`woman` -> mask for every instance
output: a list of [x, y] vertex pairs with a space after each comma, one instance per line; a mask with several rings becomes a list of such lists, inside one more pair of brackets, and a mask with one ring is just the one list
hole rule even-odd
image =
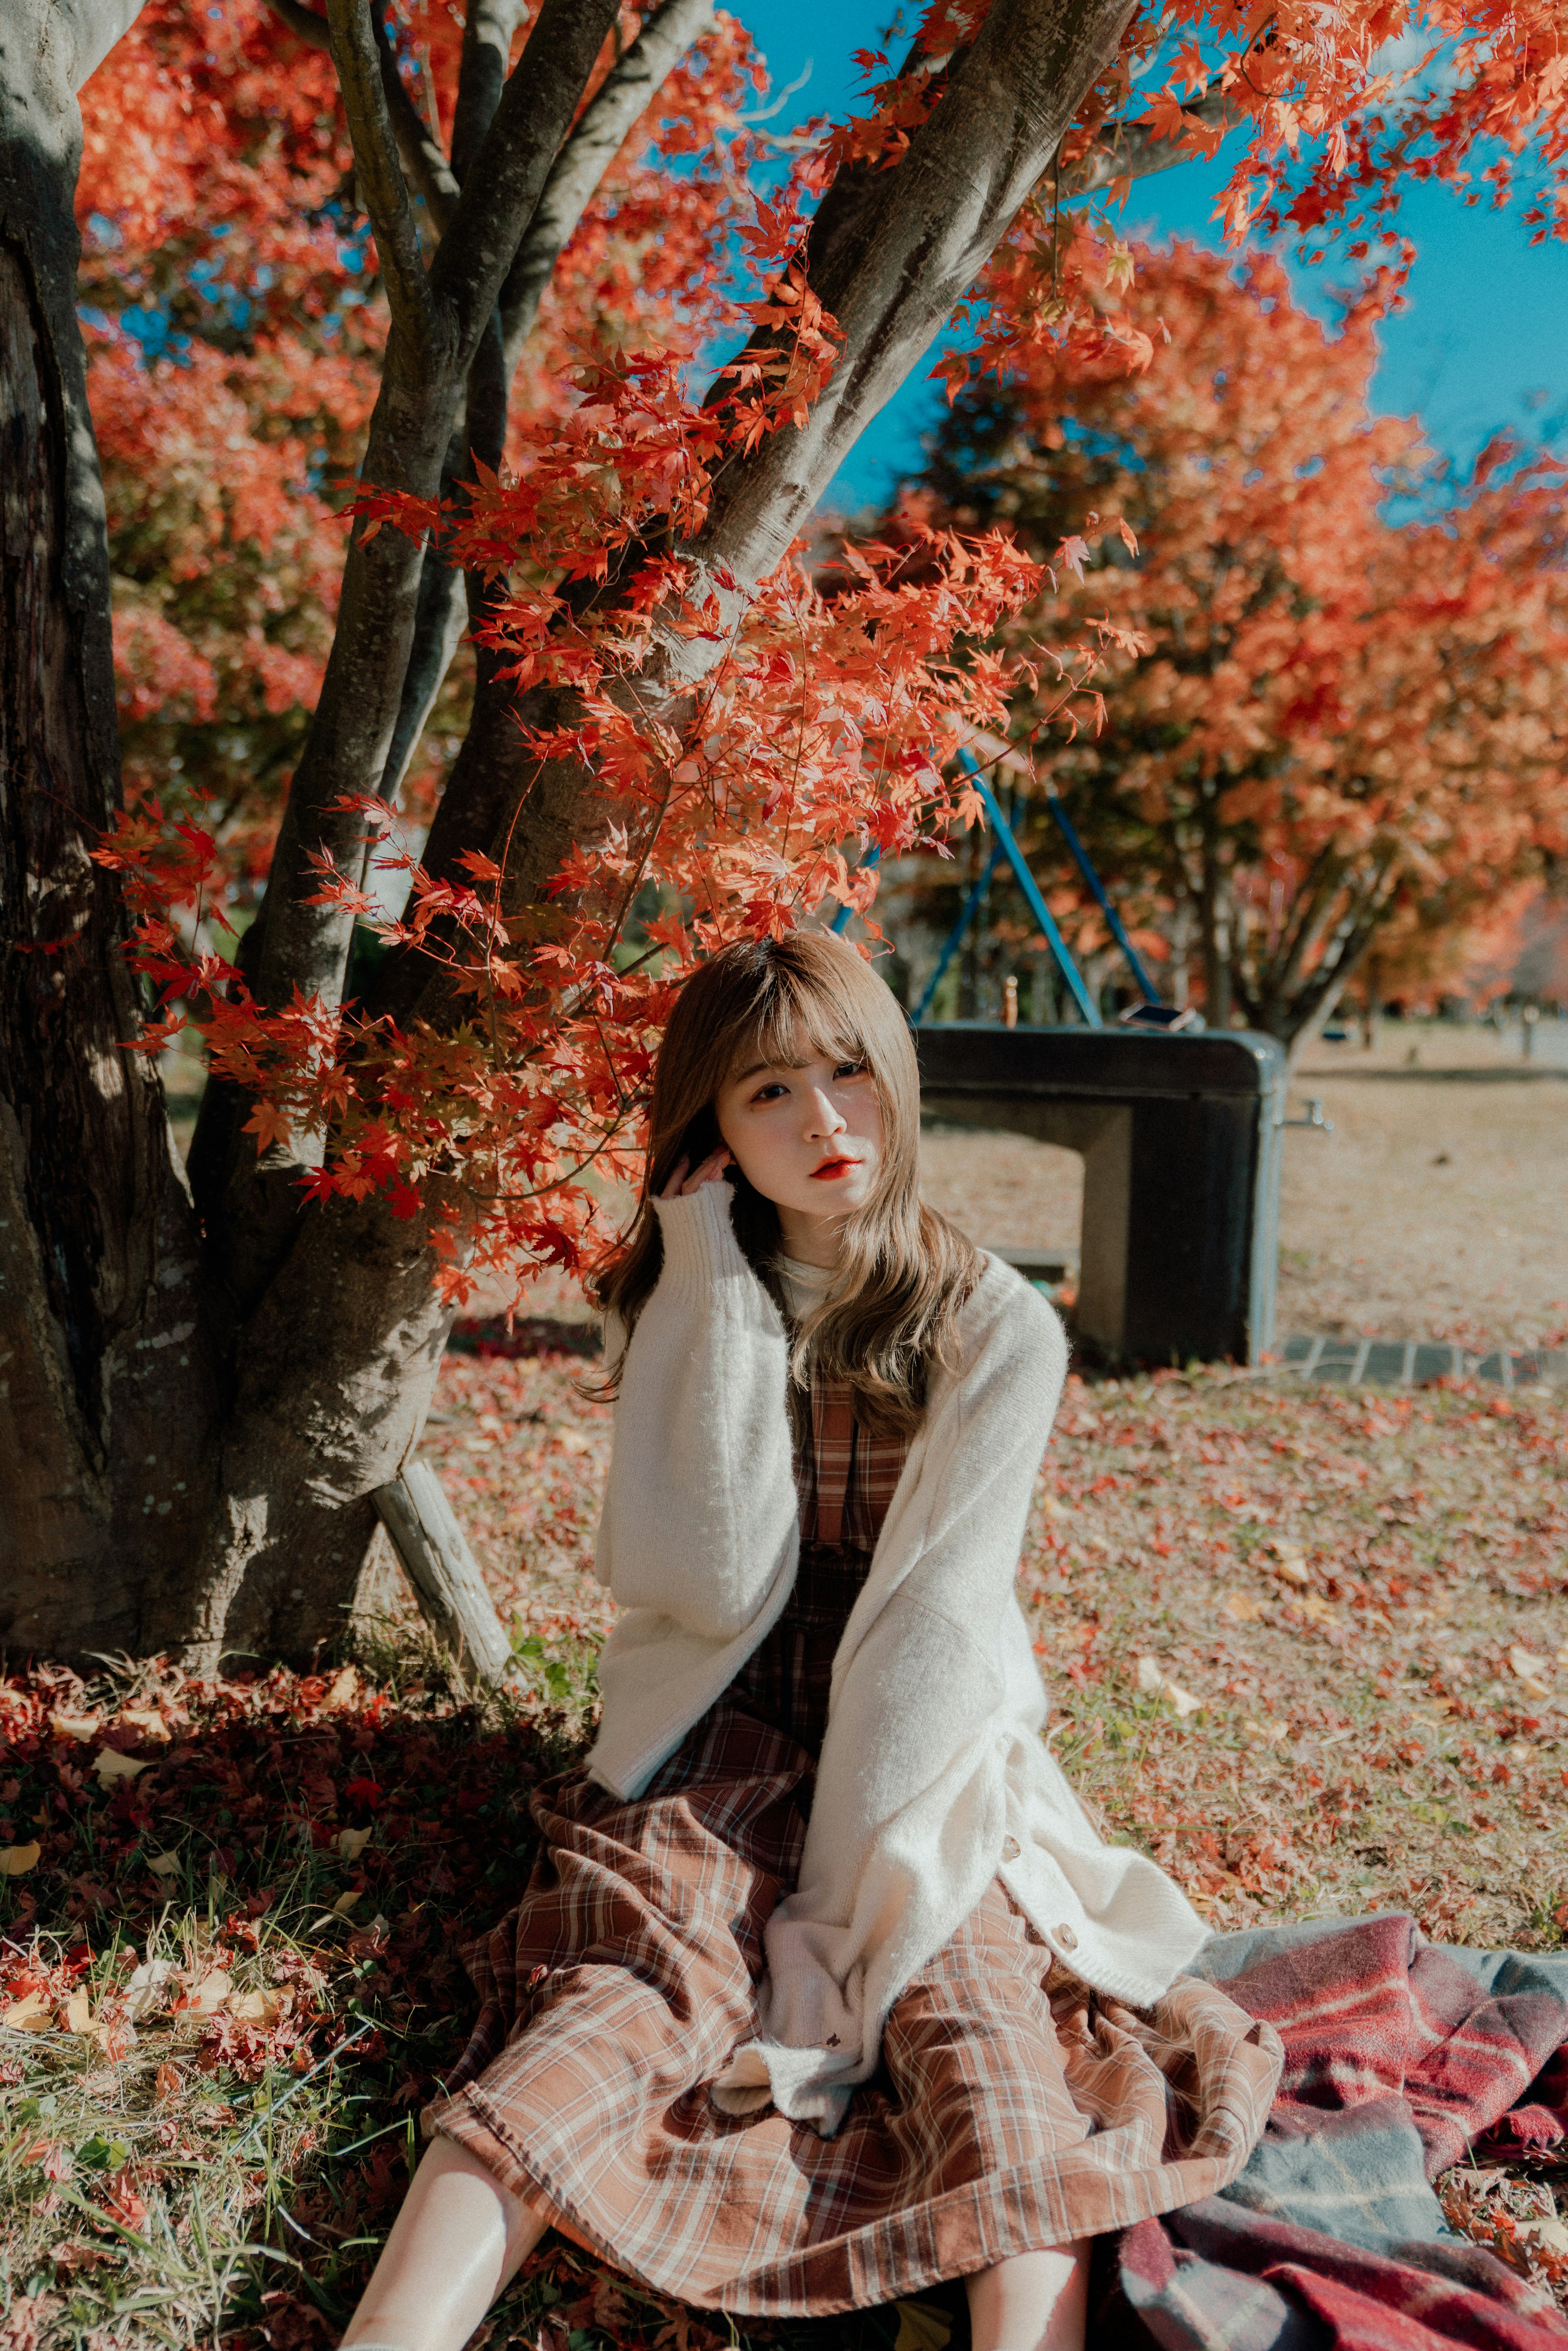
[[1047, 1706], [1013, 1583], [1032, 1491], [1066, 1367], [1061, 1324], [1031, 1287], [919, 1201], [917, 1065], [903, 1014], [862, 958], [825, 934], [729, 947], [700, 968], [680, 997], [656, 1068], [645, 1200], [600, 1287], [617, 1424], [596, 1563], [620, 1610], [602, 1660], [603, 1724], [588, 1762], [534, 1796], [546, 1848], [521, 1907], [466, 1958], [485, 2001], [474, 2043], [424, 2125], [433, 2140], [344, 2343], [357, 2351], [455, 2351], [549, 2224], [665, 2294], [737, 2314], [812, 2314], [883, 2303], [945, 2278], [967, 2278], [976, 2351], [1077, 2351], [1083, 2342], [1088, 2240], [1216, 2191], [1238, 2172], [1265, 2121], [1280, 2060], [1276, 2038], [1211, 1987], [1177, 1980], [1206, 1932], [1179, 1891], [1145, 1857], [1099, 1840], [1040, 1739]]

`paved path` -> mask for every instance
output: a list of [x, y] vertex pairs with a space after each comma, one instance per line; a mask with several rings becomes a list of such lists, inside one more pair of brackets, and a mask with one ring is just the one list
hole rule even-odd
[[1568, 1348], [1499, 1350], [1481, 1354], [1448, 1343], [1329, 1339], [1301, 1334], [1289, 1338], [1276, 1353], [1280, 1372], [1308, 1381], [1350, 1386], [1364, 1384], [1411, 1385], [1446, 1377], [1483, 1381], [1497, 1385], [1505, 1392], [1546, 1387], [1568, 1387]]
[[[1369, 1384], [1414, 1385], [1446, 1377], [1485, 1382], [1507, 1392], [1568, 1388], [1568, 1348], [1500, 1350], [1482, 1354], [1446, 1343], [1334, 1339], [1300, 1334], [1287, 1339], [1263, 1369], [1277, 1376], [1347, 1386]], [[525, 1356], [560, 1352], [592, 1357], [600, 1352], [598, 1324], [518, 1315], [510, 1331], [501, 1318], [461, 1318], [454, 1326], [447, 1346], [454, 1353]], [[1037, 1285], [1051, 1295], [1055, 1284], [1037, 1278]], [[1059, 1280], [1070, 1269], [1052, 1262]], [[1072, 1253], [1060, 1252], [1053, 1256], [1064, 1260]]]

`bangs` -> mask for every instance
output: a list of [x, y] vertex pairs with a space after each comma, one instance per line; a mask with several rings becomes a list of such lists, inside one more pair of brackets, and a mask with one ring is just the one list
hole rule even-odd
[[737, 1035], [727, 1074], [730, 1082], [754, 1066], [800, 1069], [814, 1057], [865, 1061], [874, 1071], [876, 1063], [862, 1029], [846, 1001], [832, 1002], [823, 992], [787, 983], [775, 988]]
[[[907, 1016], [870, 962], [829, 932], [799, 932], [729, 945], [698, 965], [676, 998], [655, 1065], [647, 1158], [638, 1217], [622, 1249], [592, 1278], [595, 1301], [617, 1316], [628, 1342], [664, 1263], [656, 1204], [683, 1162], [710, 1153], [719, 1139], [718, 1096], [754, 1069], [798, 1071], [818, 1059], [863, 1065], [873, 1079], [883, 1123], [881, 1165], [871, 1197], [842, 1222], [840, 1270], [830, 1290], [793, 1332], [789, 1363], [792, 1388], [807, 1387], [816, 1367], [848, 1383], [869, 1428], [910, 1431], [919, 1423], [929, 1372], [958, 1363], [961, 1348], [960, 1311], [979, 1277], [981, 1259], [967, 1238], [919, 1199], [919, 1070]], [[740, 1250], [783, 1311], [775, 1281], [781, 1244], [779, 1210], [773, 1201], [740, 1179], [733, 1188], [729, 1213]], [[618, 1391], [624, 1351], [598, 1394], [606, 1401]]]

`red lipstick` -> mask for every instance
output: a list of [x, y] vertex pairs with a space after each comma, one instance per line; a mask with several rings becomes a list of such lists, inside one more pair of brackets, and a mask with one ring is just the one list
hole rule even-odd
[[856, 1159], [841, 1156], [824, 1162], [811, 1172], [811, 1180], [835, 1180], [861, 1163]]

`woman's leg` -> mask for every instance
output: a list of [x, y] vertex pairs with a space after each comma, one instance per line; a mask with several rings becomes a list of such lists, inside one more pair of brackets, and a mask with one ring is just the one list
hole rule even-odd
[[1086, 2240], [1062, 2247], [1016, 2255], [967, 2279], [972, 2335], [972, 2351], [1083, 2351], [1086, 2329], [1090, 2245]]
[[386, 2351], [460, 2351], [496, 2298], [550, 2225], [548, 2211], [537, 2211], [504, 2188], [486, 2166], [451, 2138], [436, 2137], [424, 2153], [365, 2293], [342, 2338], [343, 2346], [386, 2346]]

